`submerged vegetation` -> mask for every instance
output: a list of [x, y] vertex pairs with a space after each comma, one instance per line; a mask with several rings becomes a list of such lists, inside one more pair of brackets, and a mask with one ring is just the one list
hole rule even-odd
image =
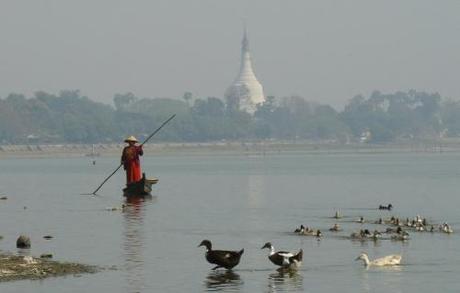
[[127, 134], [131, 133], [141, 137], [149, 133], [174, 112], [177, 116], [168, 128], [158, 134], [158, 140], [184, 142], [202, 141], [275, 139], [292, 140], [300, 139], [346, 143], [356, 141], [375, 143], [422, 139], [437, 139], [441, 137], [458, 137], [460, 133], [460, 102], [440, 98], [440, 94], [412, 91], [384, 94], [376, 91], [368, 97], [356, 96], [349, 101], [341, 112], [330, 106], [310, 102], [299, 96], [276, 98], [270, 95], [264, 103], [259, 105], [254, 115], [227, 107], [222, 100], [214, 97], [202, 98], [194, 98], [191, 93], [185, 93], [182, 99], [153, 98], [140, 98], [130, 93], [114, 95], [114, 106], [99, 103], [81, 95], [79, 91], [74, 91], [63, 91], [56, 95], [43, 92], [36, 92], [33, 97], [28, 98], [20, 94], [11, 94], [4, 98], [0, 98], [0, 143], [6, 144], [29, 143], [83, 143], [118, 142]]

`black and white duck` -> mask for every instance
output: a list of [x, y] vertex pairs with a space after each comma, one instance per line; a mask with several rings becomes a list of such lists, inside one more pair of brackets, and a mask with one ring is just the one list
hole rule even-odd
[[294, 232], [295, 233], [299, 233], [304, 231], [305, 229], [306, 228], [302, 225], [301, 224], [300, 228], [296, 228]]
[[239, 251], [214, 250], [212, 250], [212, 246], [211, 241], [207, 240], [203, 240], [198, 247], [202, 246], [206, 246], [206, 252], [205, 256], [207, 261], [212, 264], [218, 265], [214, 267], [213, 270], [220, 268], [225, 268], [229, 270], [238, 265], [241, 257], [244, 251], [244, 248]]
[[391, 203], [386, 206], [384, 205], [379, 205], [379, 210], [387, 210], [391, 211], [391, 210], [393, 207]]
[[270, 261], [274, 264], [287, 269], [295, 269], [299, 268], [302, 262], [303, 255], [303, 251], [301, 248], [297, 254], [285, 251], [280, 251], [276, 252], [274, 247], [273, 246], [270, 242], [268, 242], [260, 249], [268, 248], [270, 251], [268, 257]]

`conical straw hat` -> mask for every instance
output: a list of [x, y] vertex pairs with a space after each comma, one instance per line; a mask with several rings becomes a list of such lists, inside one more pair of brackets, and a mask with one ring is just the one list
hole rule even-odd
[[138, 142], [138, 141], [134, 136], [130, 136], [123, 141], [125, 142]]

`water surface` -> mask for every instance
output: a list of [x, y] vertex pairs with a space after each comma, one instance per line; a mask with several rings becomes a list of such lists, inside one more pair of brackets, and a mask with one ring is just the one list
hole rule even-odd
[[[8, 196], [8, 200], [0, 202], [1, 250], [16, 252], [15, 239], [23, 232], [33, 239], [30, 254], [53, 253], [56, 260], [75, 261], [107, 268], [96, 274], [46, 279], [42, 281], [20, 281], [0, 284], [0, 292], [183, 292], [223, 291], [232, 292], [458, 292], [460, 269], [460, 243], [458, 235], [413, 233], [409, 242], [382, 241], [361, 243], [344, 239], [327, 231], [336, 221], [331, 217], [337, 209], [345, 216], [340, 222], [346, 235], [361, 228], [384, 229], [374, 225], [362, 225], [352, 222], [360, 217], [375, 220], [380, 217], [421, 215], [436, 223], [447, 221], [458, 231], [460, 224], [458, 188], [460, 154], [393, 153], [371, 154], [324, 154], [279, 153], [264, 155], [235, 155], [145, 156], [142, 164], [147, 173], [160, 179], [151, 200], [131, 202], [124, 211], [108, 211], [112, 207], [120, 207], [124, 202], [121, 193], [125, 176], [120, 171], [103, 186], [98, 197], [81, 195], [93, 191], [108, 174], [117, 167], [118, 157], [100, 157], [94, 166], [89, 158], [50, 159], [1, 159], [0, 192]], [[210, 239], [216, 249], [245, 249], [241, 262], [232, 272], [209, 270], [213, 267], [204, 260], [204, 247], [196, 247], [204, 239]], [[259, 248], [268, 240], [278, 249], [297, 251], [301, 247], [304, 251], [304, 264], [298, 273], [280, 274], [267, 258], [267, 251]], [[371, 258], [396, 253], [403, 254], [403, 265], [398, 268], [365, 268], [353, 259], [363, 251], [367, 251]], [[319, 241], [313, 237], [302, 237], [288, 233], [301, 224], [321, 229], [325, 236]], [[395, 208], [392, 212], [377, 210], [378, 205], [392, 203]], [[43, 235], [54, 235], [52, 240], [42, 239]]]

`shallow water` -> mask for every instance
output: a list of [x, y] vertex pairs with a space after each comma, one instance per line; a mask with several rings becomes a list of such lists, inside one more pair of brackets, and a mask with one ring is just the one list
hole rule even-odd
[[[32, 248], [26, 254], [53, 253], [55, 260], [73, 261], [102, 266], [105, 270], [96, 274], [45, 279], [41, 281], [20, 281], [0, 284], [0, 292], [200, 292], [205, 291], [244, 292], [456, 292], [460, 287], [460, 247], [459, 234], [411, 233], [411, 240], [402, 243], [386, 240], [374, 242], [351, 241], [342, 237], [362, 228], [384, 230], [382, 226], [354, 223], [361, 216], [370, 220], [391, 216], [412, 217], [419, 214], [436, 223], [448, 221], [458, 233], [460, 225], [458, 186], [460, 154], [393, 153], [371, 154], [322, 154], [282, 153], [265, 155], [243, 155], [145, 156], [142, 165], [147, 173], [160, 179], [159, 185], [154, 186], [154, 199], [129, 203], [124, 212], [106, 210], [124, 204], [121, 194], [124, 176], [121, 171], [108, 181], [96, 196], [80, 195], [92, 192], [108, 174], [117, 167], [118, 157], [97, 158], [97, 164], [92, 166], [90, 158], [52, 159], [4, 159], [0, 161], [0, 194], [8, 195], [8, 200], [0, 202], [0, 250], [16, 252], [15, 241], [20, 232], [32, 237]], [[215, 249], [245, 249], [240, 264], [231, 272], [213, 271], [204, 258], [204, 248], [196, 246], [204, 239], [210, 239]], [[301, 247], [304, 251], [304, 264], [297, 273], [281, 274], [267, 259], [267, 250], [259, 249], [268, 240], [278, 249], [297, 251]], [[366, 268], [353, 260], [363, 251], [367, 251], [371, 258], [397, 253], [403, 254], [403, 265], [397, 268]], [[321, 229], [325, 236], [319, 241], [314, 237], [300, 236], [289, 233], [301, 224]], [[337, 209], [345, 217], [338, 221], [345, 231], [335, 234], [326, 230], [336, 222], [332, 217]], [[377, 210], [378, 205], [392, 203], [395, 208], [391, 212]], [[43, 235], [54, 235], [52, 240], [42, 239]]]

